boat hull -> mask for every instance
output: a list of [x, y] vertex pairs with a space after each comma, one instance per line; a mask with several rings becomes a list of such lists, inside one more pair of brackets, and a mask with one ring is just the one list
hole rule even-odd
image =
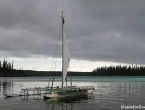
[[61, 98], [74, 97], [74, 96], [77, 97], [86, 97], [88, 95], [88, 91], [72, 91], [70, 92], [59, 92], [52, 94], [46, 94], [42, 97], [44, 97], [44, 99], [57, 98]]

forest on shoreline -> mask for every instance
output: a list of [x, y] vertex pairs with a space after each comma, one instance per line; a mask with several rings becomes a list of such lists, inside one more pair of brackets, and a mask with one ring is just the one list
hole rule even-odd
[[11, 63], [7, 61], [4, 59], [4, 60], [1, 64], [1, 60], [0, 63], [0, 77], [19, 77], [26, 76], [25, 71], [21, 70], [19, 70], [13, 69], [13, 62]]
[[[117, 66], [113, 66], [105, 67], [107, 66], [95, 68], [92, 72], [68, 72], [68, 75], [75, 76], [145, 76], [145, 66], [131, 65], [133, 66], [123, 66], [119, 65]], [[28, 76], [49, 76], [51, 74], [53, 76], [61, 76], [62, 72], [58, 71], [53, 72], [49, 71], [31, 71], [29, 70], [26, 72]]]
[[[68, 75], [75, 76], [145, 76], [145, 66], [131, 65], [133, 66], [123, 66], [119, 65], [117, 66], [113, 66], [105, 67], [107, 66], [102, 67], [98, 67], [96, 68], [91, 72], [72, 72], [74, 71], [68, 72]], [[43, 71], [27, 70], [17, 70], [13, 68], [13, 62], [11, 63], [7, 62], [4, 58], [4, 62], [3, 60], [2, 64], [0, 60], [0, 77], [18, 77], [37, 76], [61, 76], [62, 72], [60, 71]]]
[[100, 76], [145, 76], [145, 66], [138, 66], [137, 64], [135, 65], [132, 64], [132, 66], [123, 66], [119, 65], [117, 66], [101, 67], [95, 68], [92, 72], [93, 74], [91, 75]]

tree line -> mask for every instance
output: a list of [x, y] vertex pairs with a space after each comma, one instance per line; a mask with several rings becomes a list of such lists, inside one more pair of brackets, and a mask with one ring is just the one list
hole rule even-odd
[[96, 68], [92, 71], [92, 75], [99, 76], [145, 76], [145, 66], [131, 65], [133, 66], [123, 66], [119, 65], [117, 66], [101, 67]]
[[[88, 76], [145, 76], [145, 66], [132, 65], [128, 66], [123, 66], [119, 65], [117, 66], [113, 66], [105, 67], [107, 66], [99, 67], [95, 68], [92, 72], [71, 72], [69, 73], [73, 76], [85, 76], [83, 75]], [[15, 63], [11, 62], [11, 63], [7, 61], [4, 59], [2, 63], [0, 60], [0, 77], [9, 77], [26, 76], [49, 76], [50, 74], [55, 76], [60, 76], [61, 74], [61, 72], [42, 71], [38, 71], [22, 70], [17, 70], [13, 68], [13, 64]]]
[[8, 76], [6, 77], [16, 76], [14, 77], [21, 76], [25, 76], [25, 72], [22, 70], [17, 70], [13, 68], [13, 62], [11, 63], [7, 61], [4, 59], [2, 63], [0, 60], [0, 77], [4, 77]]

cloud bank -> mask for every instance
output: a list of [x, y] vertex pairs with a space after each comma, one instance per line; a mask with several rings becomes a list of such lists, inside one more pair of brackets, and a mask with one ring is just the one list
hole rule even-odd
[[119, 0], [121, 1], [111, 0], [108, 1], [104, 0], [84, 0], [76, 1], [78, 0], [68, 1], [66, 0], [60, 1], [42, 0], [44, 1], [37, 0], [33, 1], [27, 0], [4, 0], [0, 2], [0, 54], [1, 58], [10, 57], [28, 58], [47, 57], [53, 57], [59, 31], [61, 23], [61, 19], [59, 16], [61, 15], [61, 11], [64, 11], [65, 21], [65, 27], [66, 35], [68, 42], [72, 59], [77, 59], [91, 61], [107, 61], [123, 63], [130, 63], [145, 64], [145, 30], [145, 6], [144, 8], [145, 1], [143, 0], [138, 1], [134, 0]]

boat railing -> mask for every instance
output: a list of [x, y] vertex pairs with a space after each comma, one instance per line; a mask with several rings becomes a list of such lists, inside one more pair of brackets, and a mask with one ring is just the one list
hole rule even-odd
[[34, 88], [22, 88], [20, 92], [20, 95], [31, 95], [28, 93], [32, 92], [33, 95], [37, 95], [42, 93], [42, 91], [44, 91], [49, 87], [36, 87]]

